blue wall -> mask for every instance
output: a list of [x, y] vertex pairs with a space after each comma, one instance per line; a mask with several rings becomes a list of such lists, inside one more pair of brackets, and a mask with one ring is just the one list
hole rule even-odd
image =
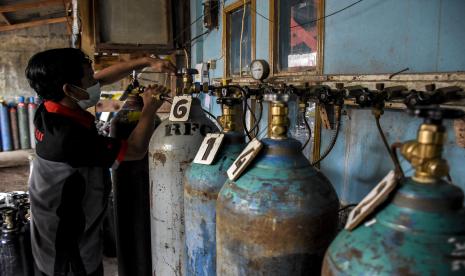
[[[465, 71], [465, 20], [463, 14], [465, 10], [465, 1], [461, 0], [366, 0], [342, 12], [328, 18], [325, 23], [324, 73], [329, 74], [388, 73], [396, 72], [408, 67], [412, 73], [421, 72]], [[356, 1], [354, 0], [326, 0], [326, 15], [341, 9]]]
[[[465, 71], [465, 20], [462, 15], [465, 10], [465, 0], [366, 0], [350, 8], [327, 19], [325, 23], [324, 64], [324, 74], [391, 73], [409, 67], [411, 72], [440, 72]], [[343, 116], [343, 126], [335, 148], [321, 164], [322, 171], [329, 176], [341, 199], [346, 203], [357, 202], [394, 167], [387, 154], [377, 131], [374, 119], [369, 110], [348, 109], [348, 116]], [[400, 111], [386, 111], [380, 121], [390, 143], [414, 139], [421, 120], [412, 118]], [[193, 64], [222, 57], [221, 44], [221, 17], [220, 26], [192, 48]], [[462, 167], [465, 150], [454, 146], [454, 133], [449, 126], [449, 141], [444, 154], [451, 165], [451, 176], [465, 190], [465, 171]], [[269, 56], [269, 22], [257, 15], [256, 20], [256, 57], [268, 60]], [[352, 0], [326, 0], [326, 15], [357, 1]], [[256, 0], [256, 11], [265, 16], [269, 16], [269, 0]], [[201, 1], [191, 0], [191, 17], [194, 19], [201, 15]], [[217, 68], [209, 73], [212, 78], [222, 78], [224, 57], [217, 62]], [[323, 152], [330, 140], [333, 132], [323, 130], [321, 151]], [[215, 115], [220, 115], [221, 109], [214, 103], [215, 97], [211, 97], [209, 108]], [[202, 21], [192, 26], [192, 37], [203, 32]], [[404, 172], [411, 172], [409, 164], [403, 161]], [[266, 124], [266, 115], [261, 125], [263, 130]], [[235, 2], [228, 0], [225, 5]]]

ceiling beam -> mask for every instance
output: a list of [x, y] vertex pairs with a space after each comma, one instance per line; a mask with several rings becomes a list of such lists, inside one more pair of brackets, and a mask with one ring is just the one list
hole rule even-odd
[[65, 17], [57, 17], [59, 18], [54, 18], [38, 20], [22, 23], [14, 24], [12, 25], [0, 26], [0, 32], [9, 31], [26, 28], [44, 25], [51, 24], [66, 22], [67, 22], [67, 18]]
[[0, 11], [0, 19], [6, 22], [7, 25], [11, 25], [11, 23], [9, 19], [2, 13]]
[[16, 4], [0, 6], [0, 13], [13, 12], [24, 10], [37, 8], [44, 7], [52, 5], [59, 5], [57, 4], [63, 5], [63, 0], [44, 0], [42, 1]]

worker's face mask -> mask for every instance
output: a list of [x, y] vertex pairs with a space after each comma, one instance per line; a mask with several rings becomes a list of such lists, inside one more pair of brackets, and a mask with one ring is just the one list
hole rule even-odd
[[90, 87], [89, 87], [85, 90], [79, 87], [75, 86], [77, 88], [81, 90], [86, 91], [89, 95], [89, 99], [85, 100], [81, 100], [77, 101], [77, 104], [84, 110], [85, 110], [96, 105], [99, 101], [101, 92], [100, 88], [100, 84], [98, 81], [96, 84]]

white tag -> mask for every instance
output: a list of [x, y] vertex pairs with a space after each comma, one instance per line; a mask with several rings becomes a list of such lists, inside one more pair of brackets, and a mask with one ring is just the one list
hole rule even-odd
[[250, 141], [246, 147], [241, 153], [231, 166], [227, 171], [228, 176], [230, 180], [235, 181], [247, 167], [252, 161], [259, 152], [263, 146], [261, 142], [255, 138], [251, 141]]
[[220, 147], [224, 137], [224, 134], [219, 133], [213, 134], [215, 133], [208, 133], [204, 139], [197, 153], [193, 162], [199, 164], [203, 164], [210, 165], [213, 161]]
[[386, 177], [373, 189], [369, 192], [367, 196], [352, 210], [348, 217], [345, 229], [350, 231], [357, 227], [363, 220], [375, 210], [375, 208], [385, 201], [396, 186], [397, 182], [394, 171], [390, 171]]
[[184, 122], [188, 120], [190, 112], [192, 101], [192, 97], [190, 96], [175, 96], [173, 100], [173, 105], [172, 103], [171, 110], [169, 120], [175, 122]]
[[102, 112], [99, 119], [104, 122], [107, 122], [109, 118], [110, 114], [110, 112]]

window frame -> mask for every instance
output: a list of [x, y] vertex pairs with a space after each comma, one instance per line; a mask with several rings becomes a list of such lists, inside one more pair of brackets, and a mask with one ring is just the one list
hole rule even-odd
[[[246, 78], [251, 77], [247, 75], [232, 75], [229, 69], [229, 63], [231, 60], [229, 55], [230, 45], [228, 37], [229, 23], [229, 17], [231, 13], [243, 7], [245, 1], [241, 0], [238, 0], [233, 3], [224, 7], [222, 14], [222, 45], [224, 60], [224, 76], [228, 78], [232, 78], [234, 80]], [[251, 61], [255, 60], [256, 52], [256, 16], [254, 11], [256, 10], [256, 0], [245, 0], [246, 4], [250, 4], [251, 36]]]
[[[284, 0], [269, 0], [269, 17], [271, 20], [269, 24], [269, 52], [270, 68], [271, 70], [270, 75], [274, 77], [298, 76], [307, 75], [323, 75], [324, 53], [323, 54], [324, 45], [324, 19], [318, 20], [317, 25], [318, 38], [317, 47], [317, 59], [316, 66], [312, 67], [302, 67], [290, 70], [280, 70], [279, 65], [279, 44], [278, 46], [279, 38], [279, 1], [286, 1]], [[325, 0], [318, 0], [317, 11], [317, 18], [322, 18], [325, 14]]]

